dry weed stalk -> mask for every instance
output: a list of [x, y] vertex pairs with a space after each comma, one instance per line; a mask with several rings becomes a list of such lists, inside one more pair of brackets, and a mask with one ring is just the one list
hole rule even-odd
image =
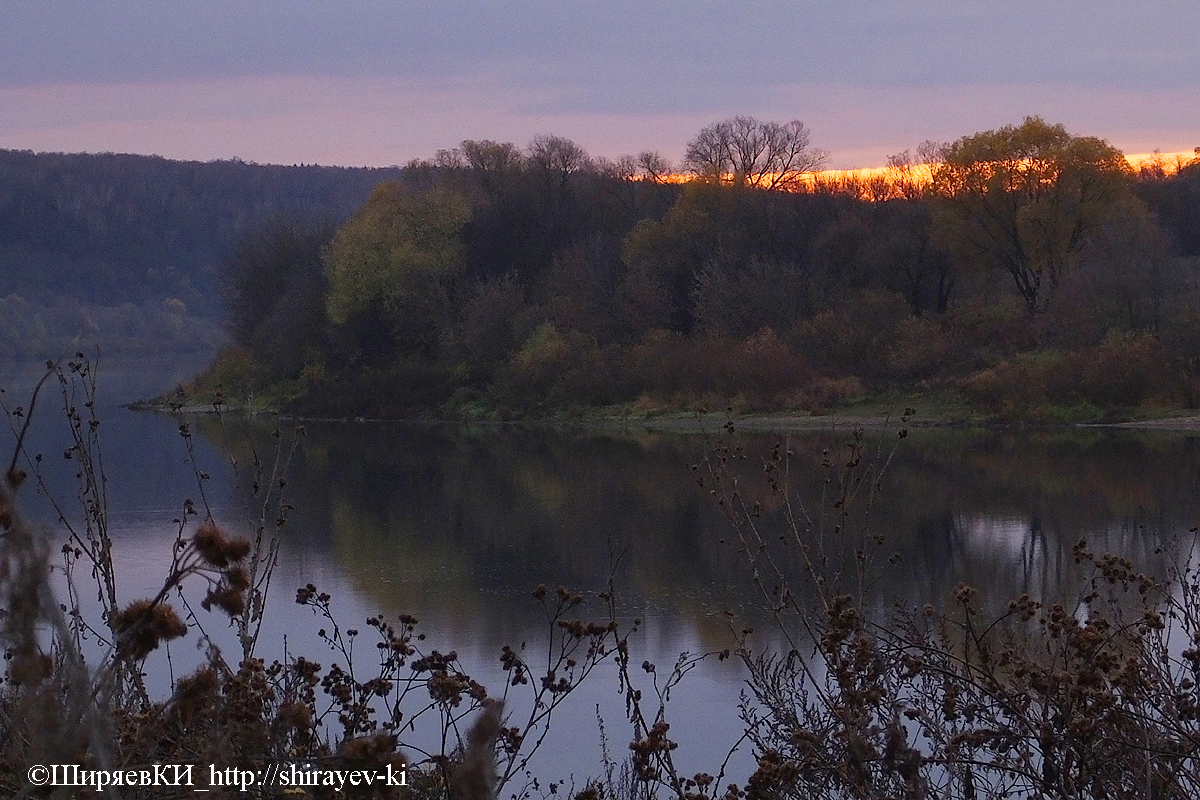
[[[314, 767], [375, 766], [407, 771], [412, 781], [403, 790], [376, 786], [349, 796], [492, 800], [528, 769], [529, 760], [549, 735], [551, 716], [575, 687], [628, 642], [618, 634], [611, 593], [601, 594], [606, 606], [599, 622], [576, 618], [585, 595], [538, 587], [533, 596], [544, 607], [550, 636], [541, 654], [506, 647], [499, 658], [508, 678], [497, 698], [463, 670], [455, 652], [424, 651], [416, 619], [402, 614], [391, 622], [380, 615], [368, 619], [378, 657], [371, 667], [353, 651], [360, 632], [337, 625], [328, 596], [309, 584], [295, 596], [329, 625], [319, 633], [334, 657], [327, 667], [300, 655], [268, 663], [255, 655], [281, 538], [291, 507], [284, 495], [287, 469], [302, 436], [280, 441], [272, 458], [261, 458], [251, 441], [252, 487], [247, 499], [255, 522], [249, 539], [228, 534], [213, 517], [189, 424], [179, 427], [195, 474], [200, 504], [187, 500], [178, 520], [166, 577], [154, 596], [126, 602], [119, 597], [108, 521], [107, 480], [100, 451], [94, 363], [78, 356], [66, 365], [50, 364], [28, 410], [1, 405], [17, 439], [12, 464], [0, 481], [0, 641], [9, 660], [0, 698], [0, 793], [21, 797], [36, 791], [23, 783], [25, 767], [37, 763], [79, 764], [88, 768], [120, 768], [156, 763], [189, 763], [260, 767], [274, 761]], [[80, 522], [52, 496], [41, 456], [27, 451], [25, 437], [39, 391], [51, 378], [57, 379], [73, 442], [63, 455], [78, 466]], [[207, 660], [193, 673], [176, 680], [167, 699], [153, 698], [142, 680], [146, 659], [158, 646], [196, 631], [207, 648]], [[22, 461], [51, 503], [68, 540], [62, 548], [67, 604], [58, 605], [51, 579], [49, 535], [34, 531], [20, 511], [16, 492], [26, 477]], [[231, 665], [204, 631], [204, 617], [192, 606], [198, 582], [202, 610], [222, 612], [236, 623], [242, 658]], [[79, 564], [94, 579], [103, 621], [88, 620], [80, 601]], [[418, 721], [437, 726], [441, 747], [428, 753], [404, 741]], [[529, 798], [544, 789], [530, 776], [512, 796]], [[85, 644], [101, 653], [90, 665], [84, 659]], [[234, 453], [222, 416], [217, 415], [228, 452]], [[519, 718], [501, 713], [505, 707], [523, 709]], [[312, 788], [310, 796], [325, 797], [324, 789]]]
[[[735, 652], [748, 669], [751, 697], [742, 705], [743, 722], [757, 752], [758, 769], [735, 796], [815, 798], [1186, 798], [1200, 795], [1200, 590], [1195, 569], [1194, 537], [1189, 534], [1173, 551], [1167, 542], [1159, 550], [1170, 561], [1166, 581], [1144, 573], [1122, 556], [1093, 554], [1082, 541], [1072, 550], [1076, 563], [1092, 568], [1073, 605], [1048, 604], [1023, 594], [997, 614], [982, 610], [977, 589], [960, 584], [946, 609], [886, 607], [871, 595], [875, 557], [885, 540], [870, 529], [870, 506], [892, 455], [881, 448], [869, 454], [858, 431], [844, 461], [825, 458], [827, 495], [814, 513], [800, 506], [788, 484], [789, 445], [781, 443], [763, 463], [768, 490], [783, 510], [783, 531], [770, 526], [760, 507], [744, 498], [738, 473], [745, 454], [727, 442], [714, 446], [701, 482], [727, 517], [787, 651], [755, 650], [743, 635]], [[802, 586], [788, 579], [788, 566], [800, 565]]]
[[[21, 510], [17, 492], [28, 478], [15, 453], [0, 479], [0, 637], [8, 667], [5, 684], [0, 684], [0, 743], [0, 787], [16, 798], [27, 794], [6, 766], [11, 764], [76, 762], [105, 767], [111, 764], [111, 725], [94, 700], [96, 694], [70, 621], [55, 597], [50, 581], [50, 549], [47, 537], [28, 523]], [[24, 440], [39, 392], [53, 371], [48, 364], [46, 374], [37, 385], [28, 409], [9, 409], [0, 401], [0, 405], [17, 435], [18, 448]], [[52, 638], [49, 648], [42, 631], [48, 627]], [[22, 420], [18, 432], [14, 420]]]

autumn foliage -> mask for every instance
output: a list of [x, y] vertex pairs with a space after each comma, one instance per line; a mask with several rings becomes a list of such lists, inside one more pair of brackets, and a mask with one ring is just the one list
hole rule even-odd
[[[665, 183], [669, 165], [653, 152], [612, 162], [593, 158], [562, 137], [539, 137], [528, 147], [474, 140], [405, 168], [402, 180], [383, 184], [343, 227], [320, 236], [281, 226], [258, 233], [223, 272], [235, 340], [251, 363], [236, 368], [293, 410], [319, 414], [391, 416], [549, 414], [568, 408], [620, 405], [641, 408], [725, 407], [816, 412], [863, 394], [939, 391], [964, 397], [984, 414], [1043, 417], [1052, 408], [1095, 418], [1144, 406], [1194, 405], [1200, 349], [1191, 340], [1200, 300], [1194, 280], [1200, 165], [1135, 173], [1112, 146], [1037, 119], [895, 156], [887, 191], [848, 179], [835, 186], [809, 177], [823, 155], [808, 147], [808, 130], [736, 118], [705, 128], [689, 148], [690, 183]], [[287, 276], [280, 292], [263, 291], [268, 275]], [[782, 184], [771, 170], [795, 170]]]

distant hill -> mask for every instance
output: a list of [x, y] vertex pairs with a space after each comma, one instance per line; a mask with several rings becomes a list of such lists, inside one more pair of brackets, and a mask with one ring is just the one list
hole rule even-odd
[[287, 216], [306, 220], [341, 221], [362, 205], [376, 183], [399, 176], [401, 169], [260, 165], [238, 161], [180, 162], [153, 156], [106, 154], [63, 154], [0, 150], [0, 356], [41, 356], [69, 344], [77, 336], [122, 351], [209, 348], [219, 336], [222, 310], [214, 269], [241, 234], [270, 217]]

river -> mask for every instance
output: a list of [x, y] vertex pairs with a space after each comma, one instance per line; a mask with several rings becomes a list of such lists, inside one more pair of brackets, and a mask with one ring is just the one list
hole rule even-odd
[[[1050, 599], [1068, 598], [1087, 567], [1075, 564], [1071, 546], [1086, 537], [1092, 550], [1120, 552], [1149, 571], [1161, 571], [1159, 542], [1184, 535], [1200, 521], [1200, 437], [1190, 433], [1078, 429], [1047, 431], [926, 429], [900, 436], [900, 426], [867, 434], [856, 444], [850, 429], [776, 436], [729, 434], [714, 420], [709, 437], [639, 430], [305, 422], [283, 490], [290, 505], [259, 653], [271, 658], [298, 652], [326, 665], [334, 656], [315, 633], [329, 624], [294, 602], [296, 588], [311, 583], [332, 596], [333, 613], [343, 629], [360, 628], [371, 614], [416, 616], [428, 650], [456, 651], [465, 668], [496, 693], [506, 682], [498, 657], [505, 644], [537, 654], [550, 635], [543, 606], [530, 593], [539, 584], [596, 594], [612, 580], [623, 625], [640, 618], [642, 628], [631, 640], [635, 664], [654, 661], [661, 677], [683, 652], [697, 654], [730, 648], [733, 631], [751, 626], [753, 646], [769, 650], [781, 643], [733, 530], [710, 494], [713, 459], [726, 454], [767, 542], [789, 533], [787, 513], [824, 531], [829, 571], [866, 584], [873, 597], [907, 607], [945, 603], [958, 582], [972, 583], [995, 608], [1023, 593]], [[184, 499], [206, 502], [214, 518], [231, 532], [250, 531], [258, 517], [253, 460], [268, 464], [297, 437], [295, 422], [264, 418], [198, 416], [186, 419], [124, 410], [119, 402], [157, 393], [184, 379], [199, 363], [101, 364], [99, 414], [121, 596], [127, 601], [154, 593], [164, 578]], [[701, 661], [672, 693], [667, 713], [683, 772], [715, 771], [741, 733], [738, 705], [745, 675], [737, 659]], [[600, 717], [614, 758], [624, 758], [630, 737], [615, 670], [608, 664], [589, 677], [562, 705], [532, 769], [543, 777], [583, 779], [601, 772]], [[47, 487], [70, 508], [74, 464], [61, 458], [68, 441], [57, 387], [51, 385], [39, 405], [27, 442], [31, 453], [43, 452]], [[146, 662], [162, 691], [199, 658], [194, 637]], [[6, 405], [19, 405], [39, 370], [28, 365], [0, 370]], [[804, 571], [786, 549], [772, 550], [786, 580], [803, 591]], [[60, 538], [52, 508], [30, 490], [23, 499], [30, 512]], [[863, 477], [844, 519], [837, 502], [839, 480]], [[782, 493], [770, 492], [764, 467], [777, 445], [783, 456], [769, 474], [787, 474]], [[226, 623], [213, 613], [206, 624], [213, 641], [236, 647]], [[865, 575], [855, 579], [853, 549], [869, 550]], [[178, 430], [188, 423], [195, 449], [191, 459]], [[744, 752], [731, 763], [741, 779], [752, 758]], [[429, 733], [411, 733], [414, 746], [431, 747]], [[603, 613], [594, 596], [579, 615]], [[1, 453], [11, 453], [12, 436], [6, 432]], [[649, 695], [649, 675], [636, 671]]]

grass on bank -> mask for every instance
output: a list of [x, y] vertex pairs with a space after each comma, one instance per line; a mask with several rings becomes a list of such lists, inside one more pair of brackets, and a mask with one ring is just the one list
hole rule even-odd
[[629, 399], [591, 402], [554, 387], [523, 392], [512, 385], [479, 389], [464, 385], [451, 389], [460, 376], [411, 364], [378, 370], [339, 373], [329, 365], [309, 365], [295, 378], [273, 377], [244, 350], [232, 346], [222, 350], [203, 373], [177, 390], [134, 406], [149, 409], [212, 410], [217, 402], [225, 409], [252, 413], [277, 412], [297, 417], [450, 420], [480, 422], [547, 421], [582, 423], [637, 422], [669, 427], [686, 426], [696, 413], [726, 413], [754, 427], [823, 427], [844, 422], [878, 426], [908, 413], [915, 425], [1060, 425], [1138, 423], [1190, 418], [1200, 396], [1194, 381], [1170, 367], [1152, 336], [1107, 339], [1103, 346], [1086, 351], [1043, 351], [1014, 356], [960, 378], [924, 381], [917, 387], [896, 386], [873, 389], [857, 378], [828, 378], [813, 374], [797, 375], [795, 386], [779, 382], [762, 391], [725, 393], [718, 389], [639, 390], [636, 384], [614, 385], [609, 396]]

